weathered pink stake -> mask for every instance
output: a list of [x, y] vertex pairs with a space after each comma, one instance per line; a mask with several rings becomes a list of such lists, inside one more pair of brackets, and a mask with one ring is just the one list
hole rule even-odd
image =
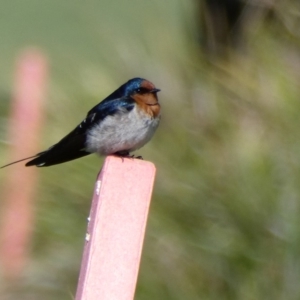
[[[23, 162], [0, 170], [6, 174], [5, 180], [2, 184], [1, 202], [0, 254], [2, 276], [14, 280], [18, 279], [22, 273], [24, 265], [28, 257], [28, 248], [30, 243], [33, 224], [33, 198], [36, 187], [36, 168], [25, 168]], [[41, 125], [44, 118], [43, 107], [45, 95], [45, 85], [47, 73], [47, 63], [45, 57], [39, 52], [35, 50], [29, 50], [22, 53], [18, 60], [13, 94], [12, 105], [8, 127], [8, 138], [11, 144], [8, 157], [7, 162], [14, 161], [35, 154], [38, 150]], [[2, 159], [1, 164], [5, 163]]]
[[108, 156], [96, 182], [86, 238], [86, 243], [84, 251], [76, 296], [76, 300], [132, 300], [134, 296], [147, 218], [155, 175], [155, 167], [152, 163], [141, 160]]

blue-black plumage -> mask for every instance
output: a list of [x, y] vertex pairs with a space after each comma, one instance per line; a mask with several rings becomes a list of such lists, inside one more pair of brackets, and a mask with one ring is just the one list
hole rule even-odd
[[160, 117], [160, 106], [157, 96], [158, 89], [148, 80], [141, 78], [133, 78], [124, 84], [89, 111], [85, 119], [72, 131], [57, 143], [48, 149], [33, 156], [5, 165], [4, 167], [28, 159], [35, 158], [25, 164], [28, 166], [36, 166], [41, 167], [54, 165], [76, 159], [90, 154], [95, 152], [101, 155], [108, 155], [112, 154], [122, 156], [128, 156], [130, 152], [140, 148], [151, 139], [159, 123]]

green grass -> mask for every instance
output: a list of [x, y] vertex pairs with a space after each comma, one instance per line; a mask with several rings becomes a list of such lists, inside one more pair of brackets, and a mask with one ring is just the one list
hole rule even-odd
[[[138, 300], [225, 299], [249, 300], [266, 299], [300, 299], [300, 293], [300, 218], [300, 111], [299, 38], [282, 25], [274, 26], [259, 21], [247, 32], [247, 49], [239, 53], [231, 53], [228, 60], [207, 58], [197, 43], [195, 28], [195, 10], [193, 1], [107, 1], [31, 1], [6, 1], [1, 4], [0, 33], [1, 72], [0, 77], [0, 146], [1, 164], [6, 163], [7, 139], [5, 134], [15, 58], [22, 48], [30, 46], [41, 48], [49, 57], [51, 73], [47, 103], [47, 120], [41, 145], [41, 150], [54, 143], [81, 121], [84, 113], [130, 77], [141, 76], [153, 81], [162, 91], [159, 95], [163, 110], [162, 123], [153, 140], [138, 153], [156, 164], [158, 171], [149, 219], [136, 296]], [[2, 290], [3, 299], [38, 299], [72, 299], [75, 292], [86, 225], [95, 177], [103, 161], [94, 155], [77, 161], [39, 170], [41, 178], [36, 203], [37, 211], [31, 259], [22, 284], [18, 289]], [[283, 20], [297, 21], [297, 16], [286, 9], [282, 11]], [[5, 178], [5, 168], [0, 174], [1, 179]]]

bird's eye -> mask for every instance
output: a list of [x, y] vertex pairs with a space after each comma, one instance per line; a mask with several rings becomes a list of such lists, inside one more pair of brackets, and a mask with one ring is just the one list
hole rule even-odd
[[149, 93], [149, 90], [145, 88], [139, 88], [135, 91], [139, 94], [144, 94]]

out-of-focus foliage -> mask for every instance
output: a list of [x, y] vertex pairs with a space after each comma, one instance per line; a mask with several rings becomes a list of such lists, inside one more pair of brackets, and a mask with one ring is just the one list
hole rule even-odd
[[[226, 50], [226, 56], [210, 56], [203, 49], [204, 42], [199, 35], [199, 4], [193, 0], [151, 1], [115, 1], [105, 0], [97, 1], [20, 0], [16, 1], [2, 1], [0, 24], [0, 97], [0, 146], [1, 164], [6, 163], [6, 128], [15, 56], [23, 47], [37, 46], [47, 53], [51, 66], [51, 79], [47, 104], [47, 121], [41, 143], [41, 149], [50, 146], [75, 126], [89, 109], [129, 78], [140, 76], [153, 81], [162, 91], [159, 95], [163, 110], [162, 123], [153, 140], [144, 148], [138, 151], [145, 159], [153, 161], [158, 169], [136, 295], [139, 300], [162, 299], [166, 300], [197, 299], [300, 299], [300, 293], [300, 68], [300, 7], [297, 0], [280, 1], [272, 7], [274, 18], [267, 18], [258, 8], [251, 17], [246, 10], [247, 22], [242, 32], [244, 41], [236, 49]], [[0, 299], [72, 299], [75, 292], [93, 183], [103, 161], [94, 155], [76, 161], [39, 170], [41, 178], [36, 203], [36, 220], [32, 256], [22, 283], [18, 290], [4, 290]], [[0, 178], [5, 178], [5, 168], [0, 174]]]

